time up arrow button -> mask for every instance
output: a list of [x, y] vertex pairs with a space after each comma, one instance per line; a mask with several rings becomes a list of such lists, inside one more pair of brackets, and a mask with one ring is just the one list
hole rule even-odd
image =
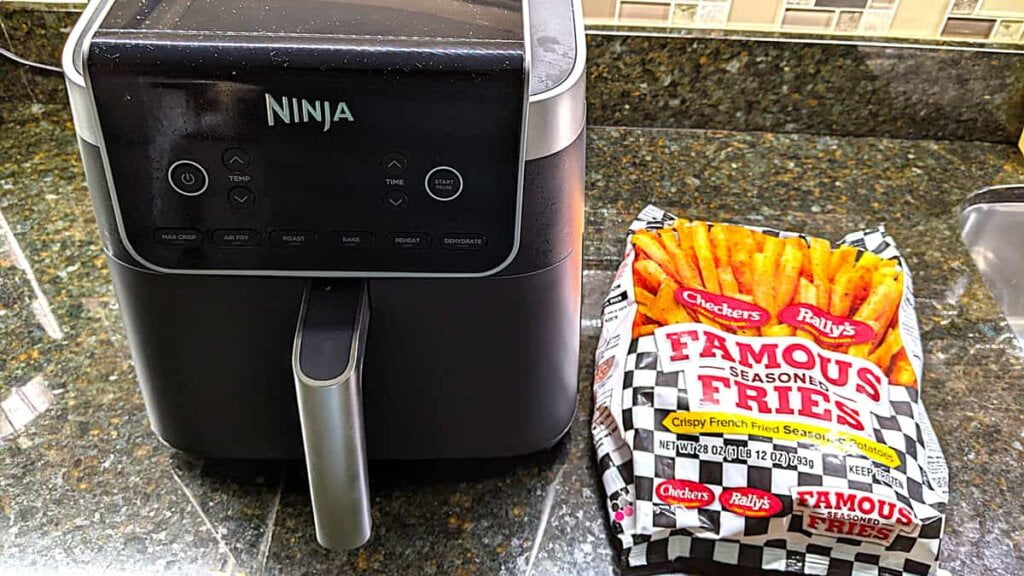
[[381, 158], [381, 164], [386, 174], [394, 176], [403, 174], [407, 167], [408, 161], [405, 155], [399, 152], [388, 152]]

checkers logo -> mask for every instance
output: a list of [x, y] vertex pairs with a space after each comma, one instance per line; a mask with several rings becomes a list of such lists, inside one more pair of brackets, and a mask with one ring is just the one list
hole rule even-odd
[[757, 488], [745, 487], [724, 490], [719, 499], [723, 508], [738, 515], [754, 518], [764, 518], [773, 516], [781, 511], [783, 507], [781, 500], [772, 494]]
[[701, 315], [735, 328], [750, 328], [762, 326], [768, 323], [770, 319], [770, 313], [762, 307], [738, 299], [691, 288], [684, 288], [676, 289], [675, 296], [677, 302], [686, 307], [694, 310]]
[[795, 304], [785, 307], [779, 314], [779, 319], [784, 323], [799, 329], [806, 330], [812, 334], [820, 341], [826, 344], [841, 344], [846, 345], [870, 342], [875, 336], [875, 332], [870, 325], [860, 321], [833, 315], [819, 308], [806, 304]]
[[714, 502], [714, 492], [708, 487], [700, 483], [684, 480], [667, 480], [660, 483], [655, 490], [656, 496], [664, 503], [675, 506], [681, 506], [685, 508], [699, 508], [707, 506]]

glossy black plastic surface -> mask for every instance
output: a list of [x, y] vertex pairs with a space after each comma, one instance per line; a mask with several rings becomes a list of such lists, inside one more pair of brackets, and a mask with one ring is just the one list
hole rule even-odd
[[[577, 43], [576, 29], [579, 24], [571, 2], [553, 2], [549, 0], [529, 0], [531, 60], [529, 93], [533, 95], [540, 94], [556, 87], [569, 77], [576, 63], [577, 53]], [[110, 28], [136, 30], [142, 25], [158, 26], [155, 21], [157, 12], [167, 12], [166, 3], [139, 3], [125, 2], [113, 6], [107, 24]], [[241, 2], [231, 3], [217, 3], [220, 17], [234, 17], [242, 8]], [[81, 74], [82, 69], [80, 60], [76, 57], [73, 61], [74, 68]], [[405, 10], [405, 3], [400, 0], [393, 0], [400, 10]], [[84, 37], [79, 37], [75, 52], [80, 51]], [[306, 22], [300, 22], [297, 26], [305, 26]], [[245, 9], [252, 10], [251, 6], [245, 5]], [[498, 33], [493, 33], [497, 38], [502, 36]]]
[[153, 0], [142, 2], [135, 0], [116, 0], [104, 24], [106, 29], [120, 29], [200, 33], [209, 32], [243, 34], [286, 34], [453, 39], [523, 40], [521, 5], [520, 0], [407, 0], [403, 1], [343, 0], [265, 0], [258, 2], [243, 0]]
[[[497, 270], [514, 253], [526, 87], [523, 41], [479, 39], [437, 40], [340, 36], [303, 38], [262, 35], [247, 37], [101, 29], [93, 39], [87, 64], [126, 244], [142, 263], [167, 270], [426, 273], [477, 274]], [[457, 188], [434, 189], [437, 174], [447, 174]], [[241, 160], [232, 163], [231, 150], [242, 150]], [[390, 161], [396, 153], [404, 160], [397, 165]]]

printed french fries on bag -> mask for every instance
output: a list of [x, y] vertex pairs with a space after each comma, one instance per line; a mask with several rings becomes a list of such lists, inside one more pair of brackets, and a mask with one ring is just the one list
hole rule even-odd
[[593, 433], [612, 526], [622, 546], [623, 560], [629, 566], [655, 566], [689, 559], [800, 574], [871, 576], [939, 573], [937, 558], [948, 496], [946, 463], [919, 396], [922, 356], [910, 275], [892, 240], [882, 228], [852, 233], [838, 242], [755, 227], [681, 219], [649, 205], [631, 226], [624, 258], [604, 306], [604, 324], [596, 356]]

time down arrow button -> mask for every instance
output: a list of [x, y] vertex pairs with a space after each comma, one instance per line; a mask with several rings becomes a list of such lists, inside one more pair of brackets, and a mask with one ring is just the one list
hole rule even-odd
[[390, 190], [385, 194], [383, 203], [386, 208], [396, 211], [402, 211], [407, 207], [408, 201], [408, 196], [403, 192], [399, 190]]

